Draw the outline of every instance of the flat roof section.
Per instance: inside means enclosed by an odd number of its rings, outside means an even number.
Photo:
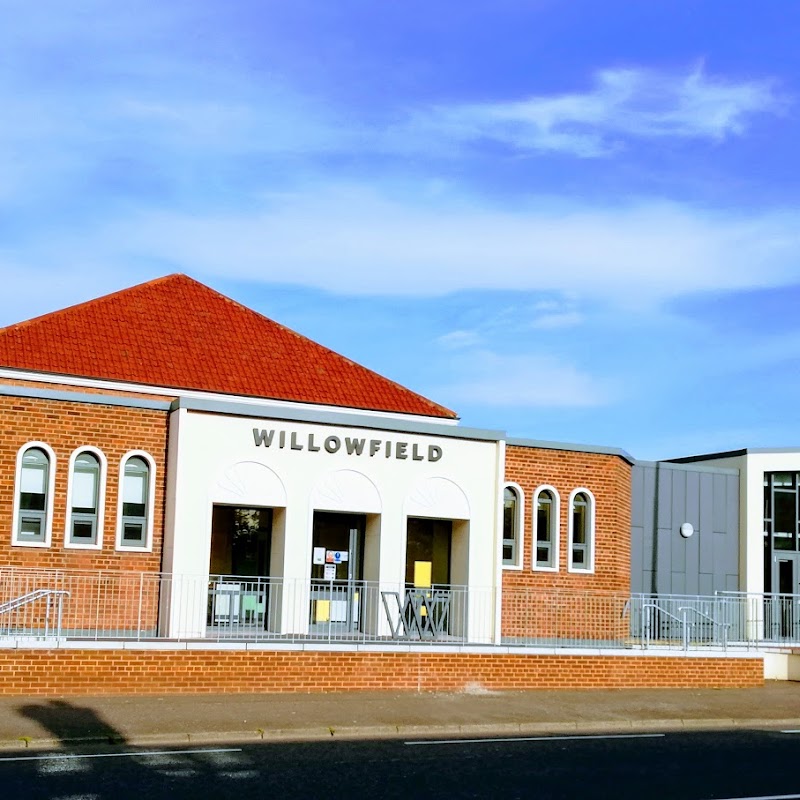
[[[734,450],[669,459],[664,459],[663,462],[680,463],[687,463],[737,457],[758,454],[768,454],[797,453],[800,457],[800,447],[787,447],[765,448],[760,447],[756,448],[745,448]]]
[[[514,437],[510,437],[506,440],[508,445],[531,448],[581,452],[596,454],[617,456],[632,465],[636,463],[634,458],[625,451],[619,448],[591,445],[535,440]]]
[[[24,386],[0,384],[0,396],[4,396],[78,403],[94,405],[102,405],[123,407],[170,412],[170,401],[130,397],[117,395],[93,394]]]
[[[401,419],[361,416],[355,413],[293,409],[277,409],[273,406],[259,407],[258,405],[180,397],[174,400],[171,405],[171,411],[183,409],[193,412],[260,419],[307,423],[437,436],[450,438],[494,442],[504,441],[505,431],[468,428],[450,424],[407,421]]]

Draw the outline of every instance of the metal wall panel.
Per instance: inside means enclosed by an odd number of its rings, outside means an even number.
[[[733,470],[661,463],[637,463],[632,470],[632,506],[635,510],[631,532],[631,585],[634,592],[706,594],[739,588],[739,512],[738,508],[739,482],[738,474]],[[694,534],[686,540],[679,534],[680,527],[686,521],[694,526]]]

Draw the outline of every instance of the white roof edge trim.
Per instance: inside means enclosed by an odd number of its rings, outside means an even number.
[[[458,426],[459,420],[455,418],[409,414],[387,411],[379,411],[340,406],[336,406],[279,400],[173,388],[78,377],[5,368],[0,368],[0,378],[34,381],[86,388],[120,391],[223,402],[233,402],[285,409],[301,408],[321,412],[334,410],[367,416],[429,423],[434,421],[438,424]]]

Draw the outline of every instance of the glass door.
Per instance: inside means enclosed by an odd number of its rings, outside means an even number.
[[[797,554],[775,554],[772,585],[773,594],[770,599],[770,619],[773,638],[796,641],[800,638],[800,598],[798,582],[800,574]]]
[[[314,512],[312,546],[310,620],[311,633],[354,632],[360,629],[363,594],[361,590],[364,537],[367,518],[363,515],[324,512]]]

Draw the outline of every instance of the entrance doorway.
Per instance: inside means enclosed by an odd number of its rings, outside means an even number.
[[[363,557],[367,515],[314,511],[312,545],[310,616],[309,620],[311,633],[354,632],[361,630],[364,600],[363,579]]]
[[[792,553],[775,553],[772,574],[772,596],[768,598],[769,608],[768,617],[773,638],[796,641],[800,635],[800,599],[798,595],[800,578],[800,554]]]
[[[273,510],[269,508],[241,507],[214,505],[212,509],[212,526],[209,580],[208,624],[215,626],[234,626],[238,628],[244,625],[265,629],[268,616],[270,561],[272,545]]]
[[[417,518],[409,518],[407,522],[407,537],[405,581],[408,588],[426,588],[438,585],[450,585],[451,575],[452,521],[448,520]]]

